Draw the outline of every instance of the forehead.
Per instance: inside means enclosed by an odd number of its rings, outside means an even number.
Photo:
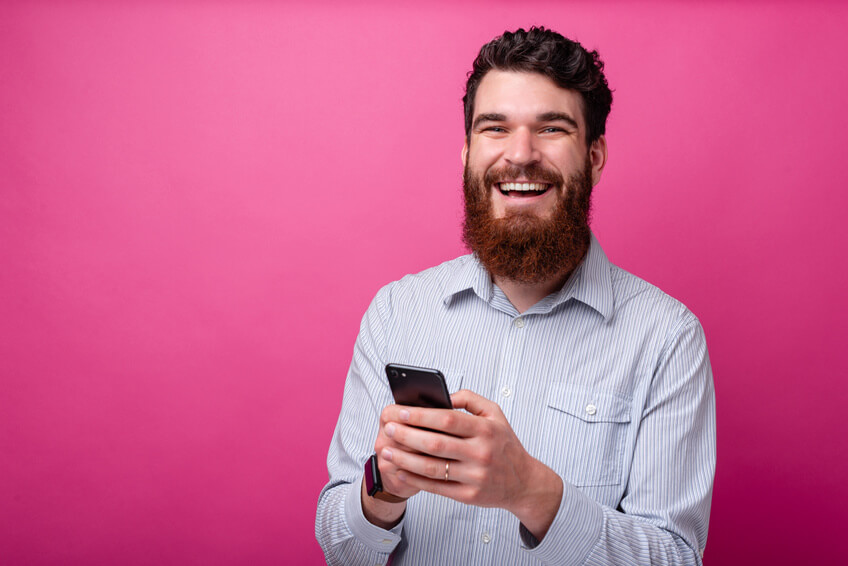
[[[550,112],[564,112],[570,114],[578,123],[581,130],[584,128],[582,96],[576,91],[559,87],[548,77],[538,73],[513,71],[493,70],[485,74],[479,85],[475,96],[474,117],[480,114],[501,114],[510,119],[530,118]]]

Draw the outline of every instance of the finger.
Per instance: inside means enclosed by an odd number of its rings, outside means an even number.
[[[397,449],[384,449],[380,457],[389,461],[399,469],[421,476],[437,480],[462,482],[463,478],[461,462],[421,454],[411,453]]]
[[[401,469],[389,459],[384,456],[386,452],[390,453],[400,451],[404,451],[404,447],[382,433],[375,444],[375,451],[378,456],[377,461],[381,477],[382,477],[384,490],[391,494],[403,497],[409,497],[415,494],[418,490],[398,480],[396,475]]]
[[[382,480],[384,491],[402,497],[410,497],[419,491],[418,489],[405,482],[398,479],[398,473],[405,473],[401,469],[381,456],[378,460],[378,464]]]
[[[387,405],[382,411],[380,417],[380,424],[381,430],[386,423],[394,421],[396,422],[400,421],[400,416],[399,418],[400,411],[407,408],[403,406],[392,404],[394,405]]]
[[[405,451],[418,452],[427,455],[451,460],[463,458],[468,449],[464,439],[434,431],[429,431],[399,423],[388,423],[385,428],[387,435],[396,443],[400,444]]]
[[[384,448],[395,449],[402,449],[411,450],[407,447],[405,447],[391,438],[384,434],[380,434],[377,439],[374,446],[374,453],[380,454]]]
[[[432,430],[458,437],[467,438],[475,435],[478,429],[473,415],[453,410],[395,406],[397,408],[386,412],[386,418],[408,425]]]
[[[403,448],[403,445],[394,440],[391,435],[386,433],[386,425],[393,422],[396,424],[401,421],[399,413],[409,408],[398,405],[389,405],[384,408],[381,414],[379,428],[377,438],[375,442],[375,452],[379,454],[383,446]],[[411,450],[411,448],[407,447],[406,448]]]
[[[475,416],[503,418],[503,414],[499,406],[495,403],[479,395],[468,390],[463,389],[451,395],[451,400],[455,409],[463,409]]]
[[[434,479],[419,475],[402,469],[397,476],[399,482],[409,487],[418,491],[424,491],[449,498],[461,502],[468,502],[472,501],[475,494],[478,490],[476,487],[452,480],[446,481],[443,479]]]

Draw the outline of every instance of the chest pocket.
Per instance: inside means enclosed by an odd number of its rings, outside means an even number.
[[[551,383],[547,395],[547,404],[541,443],[540,459],[575,486],[619,485],[621,481],[625,443],[631,419],[631,406],[628,400],[610,393],[597,391],[591,388],[573,386],[563,383]]]

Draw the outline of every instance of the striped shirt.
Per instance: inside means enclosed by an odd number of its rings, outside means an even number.
[[[392,552],[394,566],[414,565],[657,564],[701,564],[706,541],[716,455],[714,390],[704,334],[698,320],[686,307],[653,286],[610,263],[593,235],[586,257],[561,290],[547,297],[520,315],[473,255],[467,255],[387,285],[378,292],[362,321],[344,391],[343,404],[328,456],[329,481],[319,496],[315,532],[329,564],[386,564]],[[381,410],[393,401],[383,368],[388,362],[441,369],[451,392],[466,388],[498,403],[526,450],[562,476],[564,490],[558,514],[540,543],[506,510],[473,507],[422,491],[409,500],[402,522],[388,532],[368,522],[361,511],[360,490],[364,463],[373,450]]]

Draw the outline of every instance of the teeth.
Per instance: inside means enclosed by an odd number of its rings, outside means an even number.
[[[509,183],[500,183],[500,189],[505,192],[514,191],[545,191],[548,185],[544,183],[511,182]]]

